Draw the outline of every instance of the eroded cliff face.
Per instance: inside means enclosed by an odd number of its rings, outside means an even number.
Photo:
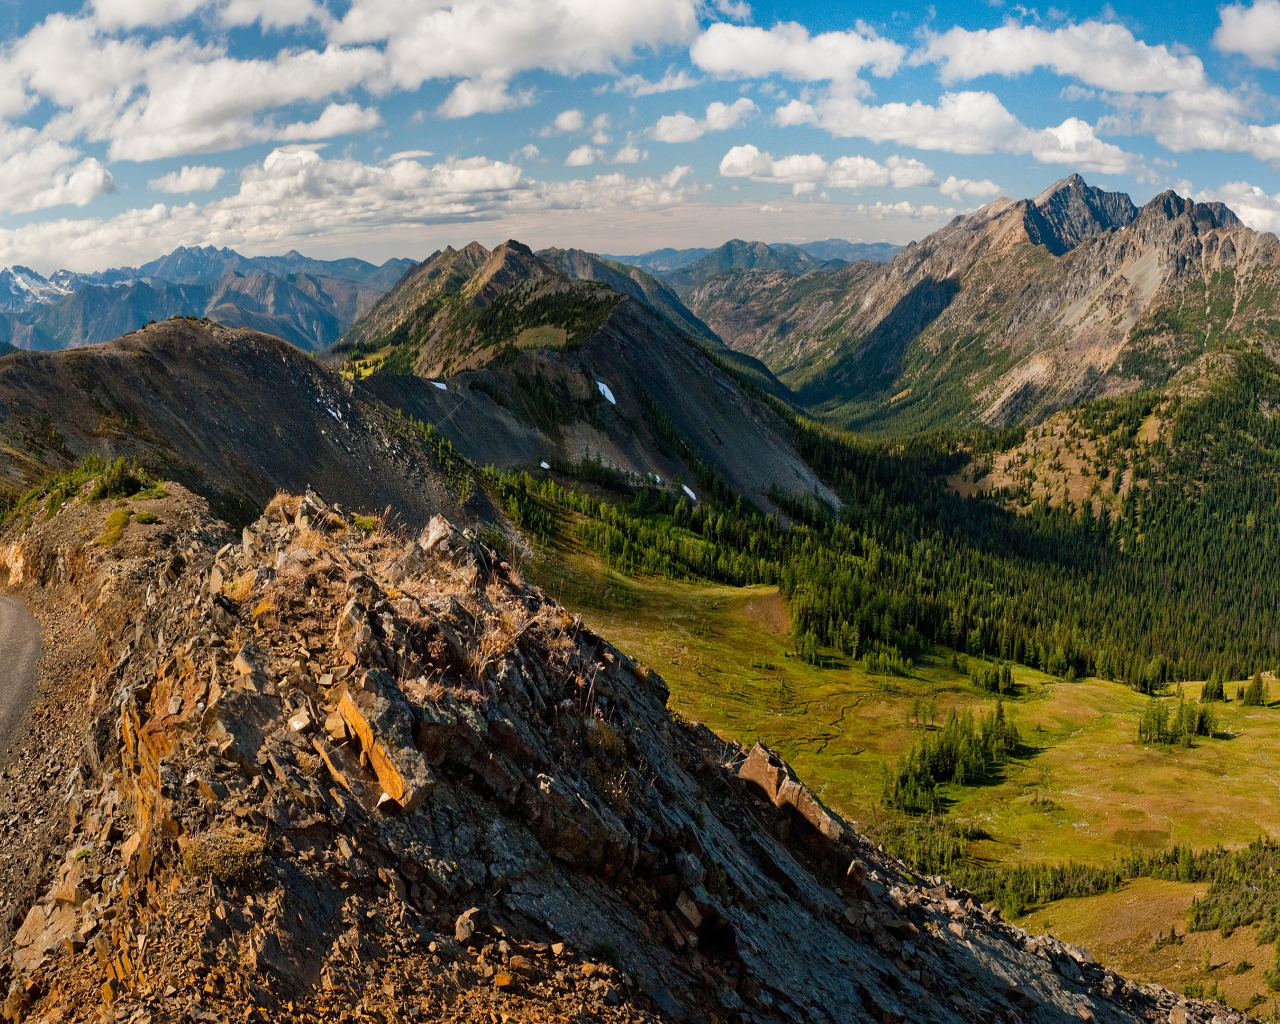
[[[14,525],[6,539],[24,574],[10,581],[46,622],[71,607],[44,671],[51,686],[5,775],[29,802],[2,822],[7,849],[30,847],[23,890],[6,864],[15,935],[5,948],[11,1019],[322,1019],[836,1021],[1146,1020],[1244,1018],[1124,981],[1075,948],[1024,934],[940,879],[912,877],[832,812],[767,748],[744,749],[670,716],[663,680],[588,630],[494,554],[438,516],[416,537],[350,518],[315,495],[277,497],[258,522],[234,536],[176,486],[112,544],[98,543],[111,508],[74,498],[52,519]]]

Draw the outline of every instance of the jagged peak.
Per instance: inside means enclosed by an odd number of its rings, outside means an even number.
[[[1244,227],[1243,222],[1226,204],[1217,201],[1197,202],[1190,198],[1182,196],[1171,190],[1165,190],[1154,197],[1142,207],[1137,219],[1144,224],[1168,222],[1185,217],[1191,221],[1197,230],[1231,230]]]
[[[1043,245],[1055,255],[1062,255],[1087,240],[1106,231],[1121,228],[1133,222],[1139,211],[1128,195],[1120,192],[1110,192],[1087,184],[1079,174],[1073,174],[1055,183],[1025,204],[1024,225],[1029,239],[1035,244]]]

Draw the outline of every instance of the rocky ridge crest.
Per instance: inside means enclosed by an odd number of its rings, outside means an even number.
[[[43,617],[74,602],[97,642],[79,647],[79,672],[59,674],[64,711],[84,723],[83,742],[64,751],[73,770],[22,813],[0,823],[9,844],[41,844],[8,958],[6,1014],[12,1019],[400,1019],[810,1021],[1243,1021],[1242,1015],[1122,980],[1078,949],[1022,932],[941,879],[915,878],[831,811],[767,748],[744,749],[669,715],[663,681],[586,628],[486,548],[439,517],[415,538],[353,520],[315,495],[276,497],[258,522],[232,536],[192,497],[176,489],[152,533],[126,536],[119,549],[87,542],[106,510],[75,498],[54,517],[5,538],[7,580]],[[29,751],[8,762],[16,783],[40,768]]]

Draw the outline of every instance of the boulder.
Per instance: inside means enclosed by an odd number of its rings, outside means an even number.
[[[763,744],[756,743],[738,772],[739,777],[757,786],[774,805],[780,808],[789,807],[820,834],[833,843],[840,843],[850,837],[851,831],[842,819],[827,808],[795,775],[790,766]]]
[[[424,756],[415,746],[413,712],[393,679],[384,672],[376,671],[363,674],[358,685],[345,687],[337,710],[347,726],[357,739],[386,794],[406,812],[415,809],[434,788],[435,783]]]

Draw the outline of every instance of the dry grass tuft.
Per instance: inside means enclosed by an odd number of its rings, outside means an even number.
[[[248,571],[241,574],[229,583],[223,585],[223,594],[239,604],[247,601],[252,594],[256,575],[256,571]]]
[[[195,836],[183,855],[183,867],[187,874],[198,877],[215,877],[224,882],[240,881],[260,869],[265,857],[265,842],[262,837],[236,825],[224,824],[209,831]]]

